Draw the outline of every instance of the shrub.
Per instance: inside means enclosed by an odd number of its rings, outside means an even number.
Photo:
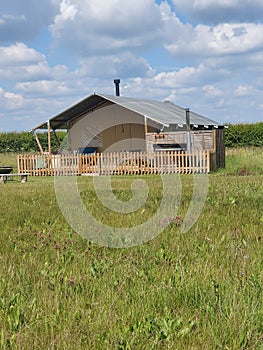
[[[225,134],[225,143],[226,147],[245,147],[252,146],[259,147],[263,146],[263,122],[258,122],[260,123],[250,124],[242,124],[228,125],[228,129],[226,129]]]
[[[38,152],[39,150],[38,146],[33,133],[29,132],[7,132],[5,133],[0,133],[0,153],[9,152]],[[57,151],[66,134],[65,132],[56,132],[57,140],[52,132],[51,137],[52,151]],[[48,147],[48,141],[47,132],[38,133],[38,137],[42,146],[45,151]]]

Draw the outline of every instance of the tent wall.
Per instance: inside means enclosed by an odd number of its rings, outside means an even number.
[[[120,106],[113,104],[94,111],[81,117],[76,123],[69,125],[68,134],[68,146],[70,151],[76,151],[80,148],[87,147],[96,147],[99,152],[110,151],[108,152],[131,150],[139,150],[144,151],[146,150],[145,141],[145,127],[143,118],[138,114],[128,110]],[[154,130],[160,127],[157,123],[149,122],[149,130]]]

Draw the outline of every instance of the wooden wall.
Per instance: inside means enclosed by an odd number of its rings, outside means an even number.
[[[146,138],[146,148],[147,152],[154,152],[154,145],[159,144],[175,144],[182,145],[182,149],[187,144],[187,138],[186,131],[176,131],[172,132],[165,132],[157,134],[155,133],[147,133]],[[191,138],[192,150],[206,150],[213,151],[215,147],[214,142],[214,134],[213,130],[209,130],[205,131],[201,130],[191,131]]]
[[[225,138],[224,127],[219,129],[209,130],[201,130],[191,131],[191,139],[192,151],[210,151],[211,170],[215,170],[219,168],[225,168]],[[185,148],[187,143],[187,136],[186,131],[176,131],[174,132],[165,132],[157,134],[155,133],[147,133],[146,138],[146,148],[147,152],[154,152],[154,145],[159,144],[176,144],[181,145],[182,148]]]

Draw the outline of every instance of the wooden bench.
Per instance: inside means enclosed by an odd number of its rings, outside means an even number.
[[[4,183],[9,179],[7,178],[13,177],[17,177],[18,175],[21,179],[21,183],[23,183],[27,182],[27,177],[31,174],[25,173],[21,174],[15,173],[11,173],[7,174],[0,174],[0,183]]]

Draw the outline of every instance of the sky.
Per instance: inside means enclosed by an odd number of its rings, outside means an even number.
[[[0,5],[0,131],[27,131],[56,115],[94,92],[105,94],[115,94],[114,79],[121,79],[120,91],[122,96],[159,100],[166,100],[222,123],[253,123],[263,120],[263,0],[255,0],[115,0],[1,0]]]

